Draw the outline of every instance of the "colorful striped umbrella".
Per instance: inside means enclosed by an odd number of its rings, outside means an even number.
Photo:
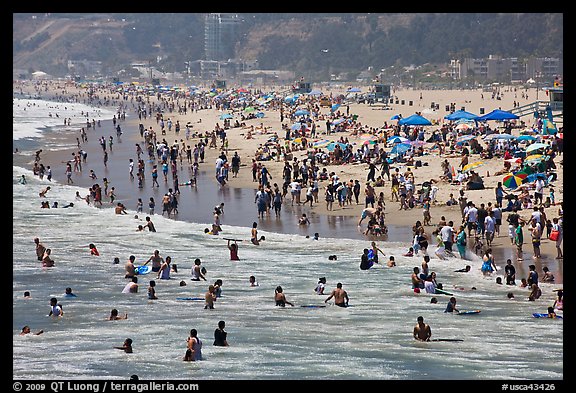
[[[502,181],[502,184],[506,187],[512,189],[514,189],[521,185],[524,179],[524,178],[515,175],[511,173],[510,173],[504,177]]]

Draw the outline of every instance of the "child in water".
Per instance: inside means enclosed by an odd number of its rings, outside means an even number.
[[[96,247],[93,243],[90,243],[89,246],[90,251],[91,255],[99,256],[100,255]]]

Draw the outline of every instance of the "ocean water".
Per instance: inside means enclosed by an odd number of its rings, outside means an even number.
[[[447,290],[453,290],[461,310],[482,310],[476,315],[455,315],[444,313],[449,295],[415,294],[410,287],[410,275],[414,266],[421,266],[422,257],[402,257],[409,245],[405,242],[379,242],[387,257],[379,257],[384,263],[393,254],[398,266],[393,268],[376,266],[366,272],[359,269],[360,255],[370,244],[367,240],[321,237],[318,241],[298,234],[284,234],[258,230],[267,239],[259,246],[250,245],[250,227],[224,225],[220,236],[204,235],[206,223],[178,221],[157,215],[152,217],[157,233],[135,231],[142,218],[134,219],[134,211],[120,217],[110,208],[96,208],[74,198],[77,190],[84,196],[86,189],[38,179],[27,169],[13,165],[13,379],[126,379],[134,373],[145,379],[346,380],[563,380],[563,320],[533,319],[533,312],[544,312],[554,301],[557,285],[542,283],[543,297],[530,303],[527,289],[496,285],[493,277],[482,277],[480,258],[472,256],[470,273],[453,272],[466,264],[457,257],[444,261],[431,254],[430,268]],[[156,280],[157,300],[147,300],[146,289],[153,275],[139,276],[140,291],[136,294],[121,294],[126,282],[123,265],[131,254],[136,256],[136,264],[142,264],[157,248],[162,256],[171,256],[179,271],[169,280]],[[26,138],[26,147],[48,146],[34,138],[44,138],[46,116],[38,115],[40,127],[23,126],[14,109],[14,139]],[[222,293],[213,310],[204,310],[202,301],[179,301],[176,297],[201,297],[216,279],[223,279]],[[321,305],[339,281],[349,294],[351,307],[306,308],[301,305]],[[203,343],[201,362],[182,362],[188,333],[194,327]],[[457,342],[416,342],[411,333],[420,314],[431,327],[433,339],[462,339]],[[44,269],[35,257],[34,236],[51,249],[56,266]],[[50,184],[50,201],[75,202],[74,208],[41,209],[38,192]],[[213,347],[213,333],[220,319],[226,321],[229,347]],[[199,257],[207,270],[207,281],[192,282],[190,272],[194,259]],[[60,320],[48,317],[50,297],[57,297],[66,314]],[[279,284],[295,307],[275,307],[274,290]],[[231,261],[224,237],[238,239],[240,261]],[[127,320],[107,321],[112,307],[129,314]],[[326,296],[316,295],[314,289],[320,277],[327,277]],[[134,351],[131,355],[113,348],[132,338]],[[29,325],[33,332],[43,329],[45,334],[18,336],[23,325]],[[101,256],[91,256],[87,244],[95,243]],[[71,287],[78,298],[64,298],[65,287]],[[260,286],[249,287],[249,275],[254,275]],[[23,173],[29,181],[25,186],[17,182]],[[23,292],[30,290],[32,297],[25,300]],[[432,295],[438,298],[438,304],[429,303]],[[507,299],[508,291],[515,293],[515,299]],[[328,260],[329,255],[337,255],[337,261]],[[112,264],[116,256],[121,264]]]

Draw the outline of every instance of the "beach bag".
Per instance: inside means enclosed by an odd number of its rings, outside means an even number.
[[[557,241],[559,237],[559,231],[557,230],[552,230],[549,236],[549,239],[553,241]]]

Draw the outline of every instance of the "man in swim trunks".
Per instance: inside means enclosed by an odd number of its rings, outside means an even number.
[[[164,258],[159,255],[159,250],[155,250],[153,255],[145,262],[143,266],[147,265],[151,260],[152,262],[152,271],[155,272],[159,272],[159,271],[161,267],[163,263],[164,265]]]
[[[376,208],[370,207],[372,208],[366,208],[362,210],[361,217],[358,223],[358,226],[360,226],[363,220],[368,217],[371,218],[375,215],[378,209]]]
[[[416,340],[423,341],[430,341],[431,333],[431,329],[429,325],[424,323],[423,317],[419,316],[417,319],[418,324],[414,327],[413,334],[413,335]]]
[[[46,252],[46,248],[41,242],[40,244],[39,238],[34,238],[34,241],[36,245],[36,252],[38,261],[42,261],[45,250]]]
[[[342,283],[338,282],[337,285],[336,290],[335,288],[327,299],[325,299],[325,303],[326,303],[333,297],[334,297],[335,305],[342,307],[347,307],[348,305],[349,299],[346,291],[342,289]]]
[[[133,278],[136,274],[136,269],[134,264],[135,258],[134,254],[129,257],[129,261],[125,264],[125,269],[126,273],[125,278],[129,278],[129,279]]]

